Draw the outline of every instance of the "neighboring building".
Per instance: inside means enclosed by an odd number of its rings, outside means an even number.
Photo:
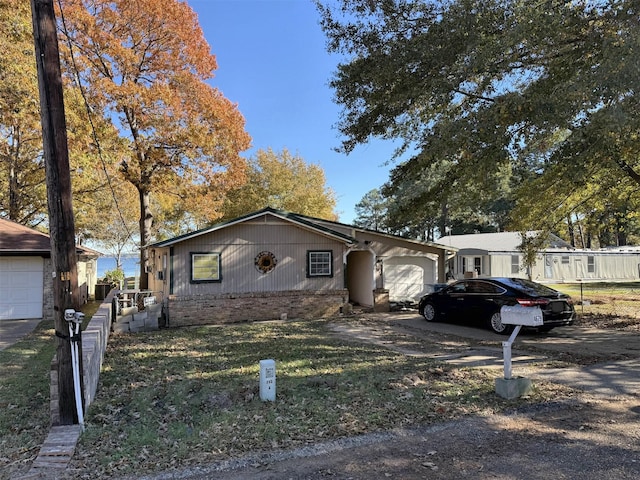
[[[440,245],[415,241],[334,222],[267,208],[260,211],[202,230],[149,245],[150,271],[149,288],[162,296],[168,324],[172,326],[281,318],[311,318],[338,314],[354,304],[388,311],[389,301],[413,299],[432,289],[433,283],[444,282],[448,248]]]
[[[531,278],[536,281],[549,283],[560,282],[595,281],[631,281],[640,279],[640,250],[632,247],[596,250],[575,249],[567,242],[554,235],[550,235],[545,249],[539,253],[537,261],[531,271]],[[519,232],[501,232],[446,236],[439,239],[440,244],[459,249],[457,256],[449,262],[449,270],[455,278],[462,278],[466,275],[521,277],[526,278],[528,273],[523,263],[523,255],[518,248],[521,244],[521,237]],[[536,232],[527,232],[531,235]]]
[[[53,290],[50,239],[48,235],[8,220],[0,219],[0,320],[41,318],[53,320]],[[79,291],[79,301],[85,304],[96,285],[97,259],[100,253],[79,246],[77,264]]]

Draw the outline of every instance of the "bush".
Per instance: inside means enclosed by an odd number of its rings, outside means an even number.
[[[124,281],[125,277],[124,271],[116,268],[117,269],[106,271],[104,276],[103,283],[110,284],[114,286],[121,286]]]

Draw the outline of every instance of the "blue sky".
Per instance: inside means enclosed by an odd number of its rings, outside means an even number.
[[[379,187],[388,180],[389,166],[384,165],[392,156],[395,147],[390,143],[377,140],[359,147],[349,155],[336,153],[333,149],[340,145],[341,137],[335,126],[342,108],[333,102],[334,91],[328,86],[339,59],[326,51],[326,38],[319,25],[319,16],[311,0],[186,0],[196,13],[212,52],[217,57],[218,69],[211,84],[221,90],[225,97],[237,104],[246,121],[246,129],[252,137],[252,149],[243,155],[250,156],[257,150],[270,148],[278,152],[285,148],[291,153],[300,155],[306,162],[320,165],[325,173],[327,185],[335,191],[338,201],[336,209],[341,222],[351,223],[355,217],[354,207],[368,191]]]

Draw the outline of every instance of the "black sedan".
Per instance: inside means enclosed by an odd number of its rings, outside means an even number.
[[[557,326],[571,325],[575,317],[575,311],[570,297],[549,287],[521,278],[476,278],[457,281],[440,290],[423,296],[419,303],[419,311],[427,321],[454,320],[478,321],[499,334],[510,334],[514,326],[501,323],[500,307],[518,305],[532,307],[539,306],[543,314],[543,326],[538,327],[538,331],[548,331]]]

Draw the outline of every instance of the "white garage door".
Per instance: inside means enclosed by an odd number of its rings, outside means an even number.
[[[39,257],[0,257],[0,320],[41,318],[43,314],[43,259]]]
[[[384,283],[389,292],[390,301],[402,301],[411,299],[416,300],[421,296],[431,290],[431,286],[434,282],[435,262],[427,257],[402,256],[404,257],[391,257],[384,260]]]

